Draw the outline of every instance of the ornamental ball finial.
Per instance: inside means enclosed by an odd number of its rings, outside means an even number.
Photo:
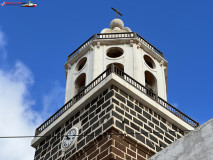
[[[110,27],[112,30],[116,27],[120,28],[121,29],[125,28],[124,27],[124,24],[122,20],[118,18],[113,19],[110,23]]]

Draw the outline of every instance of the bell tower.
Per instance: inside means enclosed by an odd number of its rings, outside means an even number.
[[[83,45],[81,49],[87,46],[87,49],[81,51],[81,53],[74,55],[75,53],[69,56],[67,63],[65,65],[67,77],[66,95],[65,103],[69,100],[82,89],[99,75],[110,66],[113,64],[121,70],[129,75],[140,83],[147,87],[150,91],[156,93],[165,100],[167,99],[166,93],[167,83],[166,84],[167,76],[167,62],[164,58],[162,53],[158,51],[159,55],[155,53],[155,48],[148,43],[141,37],[136,33],[131,31],[128,27],[124,27],[124,22],[120,19],[116,18],[110,22],[110,29],[103,29],[100,34],[96,34],[88,40],[86,44]],[[93,43],[88,45],[88,44],[92,39]]]
[[[32,146],[36,149],[35,156],[35,160],[52,159],[59,160],[103,160],[132,159],[143,160],[147,159],[170,144],[177,139],[185,135],[190,130],[194,130],[199,124],[191,118],[180,111],[167,102],[167,62],[164,57],[164,54],[138,34],[136,32],[132,32],[130,28],[126,27],[121,19],[115,18],[110,22],[110,28],[103,29],[101,33],[95,34],[68,56],[65,66],[66,74],[66,83],[65,104],[61,108],[42,124],[37,128],[35,133],[36,137],[32,140]]]

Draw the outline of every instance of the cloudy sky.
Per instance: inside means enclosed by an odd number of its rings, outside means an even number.
[[[212,47],[213,39],[213,12],[212,8],[213,2],[209,0],[202,1],[194,0],[183,1],[160,0],[142,1],[113,0],[103,1],[98,0],[90,1],[66,1],[54,2],[49,0],[43,1],[36,1],[39,7],[33,8],[24,8],[17,6],[0,6],[0,111],[0,136],[26,136],[34,135],[35,128],[62,106],[64,101],[65,77],[64,64],[68,55],[95,33],[99,33],[104,28],[109,27],[109,23],[115,16],[110,7],[118,8],[123,15],[122,19],[125,25],[142,36],[164,53],[165,58],[168,62],[168,101],[182,111],[194,119],[202,124],[213,117],[212,101],[213,79],[212,63],[213,55]],[[32,139],[0,139],[0,159],[7,160],[26,160],[33,159],[34,154],[34,150],[30,145]]]

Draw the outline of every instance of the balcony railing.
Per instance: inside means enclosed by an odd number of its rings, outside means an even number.
[[[195,128],[199,126],[199,123],[194,120],[186,115],[176,108],[161,98],[159,97],[153,92],[149,89],[144,86],[124,72],[115,66],[113,65],[112,65],[103,72],[95,79],[83,89],[69,101],[54,114],[47,120],[36,129],[35,135],[37,135],[40,133],[44,130],[57,119],[69,109],[78,101],[83,97],[95,87],[108,76],[112,73],[114,73],[133,86],[161,105],[161,106],[165,108],[178,117],[190,125]]]
[[[108,69],[103,72],[95,79],[89,84],[78,92],[78,94],[76,95],[63,106],[54,114],[47,120],[36,129],[35,135],[38,135],[40,133],[51,124],[63,114],[77,102],[85,95],[89,92],[102,81],[109,75],[110,69]]]
[[[142,43],[150,49],[158,54],[163,57],[164,57],[164,54],[156,48],[146,40],[138,34],[135,32],[125,32],[121,33],[107,33],[99,34],[95,34],[92,36],[85,42],[73,52],[68,56],[67,60],[69,60],[74,56],[80,51],[84,49],[85,47],[89,46],[89,45],[93,40],[102,39],[111,39],[126,38],[124,39],[129,38],[138,38],[141,42]]]

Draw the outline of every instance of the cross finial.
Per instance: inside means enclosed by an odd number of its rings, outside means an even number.
[[[121,17],[123,15],[119,12],[118,11],[117,9],[112,8],[110,8],[116,12],[116,18],[118,18],[118,13]]]

